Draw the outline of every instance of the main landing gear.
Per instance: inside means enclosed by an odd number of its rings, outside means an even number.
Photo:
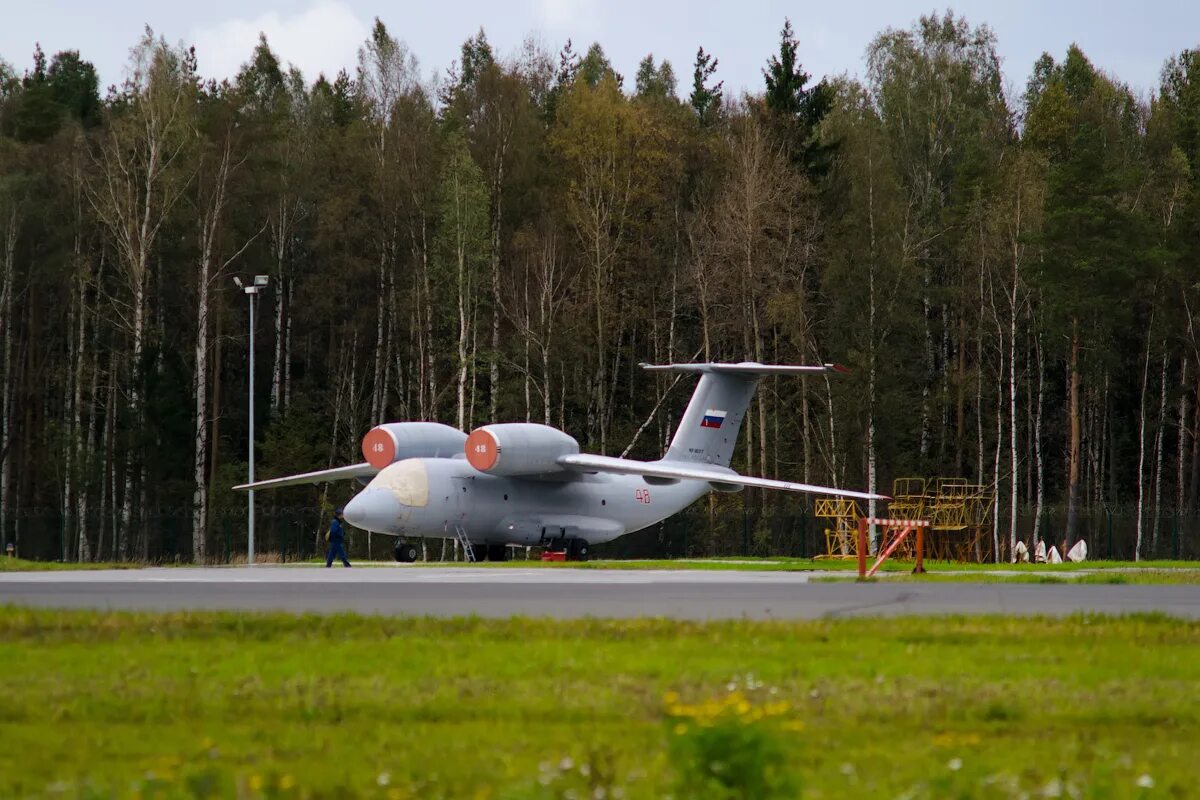
[[[510,550],[505,544],[481,544],[473,546],[477,561],[507,561],[510,557]]]
[[[419,553],[418,548],[414,545],[399,539],[394,546],[394,557],[397,562],[406,563],[411,563],[417,560]]]

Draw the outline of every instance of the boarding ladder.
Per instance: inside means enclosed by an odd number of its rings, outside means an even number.
[[[472,545],[463,526],[456,523],[454,529],[457,540],[460,544],[467,562],[474,563],[477,561]]]

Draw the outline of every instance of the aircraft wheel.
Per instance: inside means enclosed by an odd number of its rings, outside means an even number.
[[[590,544],[585,540],[581,539],[576,539],[568,541],[567,554],[568,560],[579,561],[588,561],[590,550]]]
[[[402,541],[398,541],[394,548],[394,557],[397,562],[406,563],[411,563],[417,560],[419,552],[415,545]]]

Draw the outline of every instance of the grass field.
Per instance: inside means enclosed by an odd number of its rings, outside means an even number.
[[[646,797],[1194,797],[1200,729],[1200,624],[1161,617],[1037,619],[900,619],[797,623],[576,622],[448,620],[229,614],[148,615],[34,611],[0,607],[0,659],[5,687],[0,711],[0,797],[129,797],[635,798]]]
[[[142,564],[131,562],[87,562],[83,563],[48,561],[38,561],[0,556],[0,572],[34,571],[88,570],[111,569],[134,569],[142,567]]]

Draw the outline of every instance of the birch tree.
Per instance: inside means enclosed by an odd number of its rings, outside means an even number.
[[[166,43],[148,28],[133,51],[120,102],[109,115],[107,132],[99,144],[96,159],[97,176],[89,188],[89,199],[115,250],[128,295],[120,313],[130,335],[130,372],[126,408],[127,420],[136,433],[142,422],[144,394],[144,354],[147,332],[147,296],[156,244],[161,230],[190,181],[182,155],[193,139],[189,104],[193,88],[191,55]],[[122,559],[128,556],[135,498],[136,452],[131,451],[126,459],[117,554]]]

